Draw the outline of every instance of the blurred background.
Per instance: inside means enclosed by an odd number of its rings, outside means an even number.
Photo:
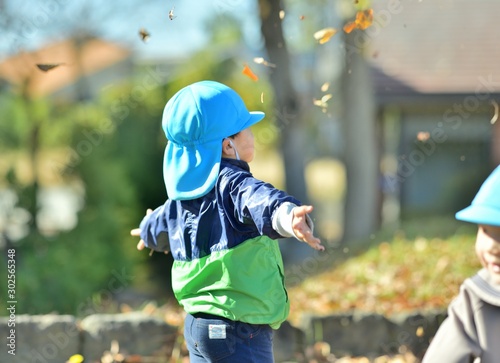
[[[25,314],[65,313],[83,316],[97,312],[114,312],[142,308],[147,301],[165,305],[172,300],[169,278],[171,256],[136,251],[137,240],[128,233],[140,223],[147,209],[162,205],[167,197],[162,178],[162,161],[166,140],[161,128],[163,106],[176,91],[193,82],[209,78],[229,85],[241,95],[249,110],[266,111],[266,119],[254,127],[257,155],[250,168],[255,175],[313,205],[316,233],[328,248],[322,256],[296,241],[281,241],[290,286],[297,286],[311,276],[328,271],[372,248],[384,254],[396,239],[416,248],[398,253],[393,263],[453,275],[454,287],[477,267],[473,253],[474,227],[454,222],[454,213],[469,204],[488,173],[500,162],[500,127],[497,121],[500,86],[500,49],[495,28],[500,2],[493,0],[399,0],[283,0],[148,1],[126,0],[118,2],[46,0],[0,1],[0,248],[6,257],[8,249],[16,249],[17,312]],[[332,297],[318,309],[377,308],[376,292],[365,289],[345,304],[350,295]],[[434,290],[407,307],[423,309],[431,305],[445,306],[458,289],[441,290],[450,280],[432,279]],[[313,288],[324,298],[321,288],[347,292],[362,283],[378,283],[339,272]],[[469,268],[457,271],[450,262],[439,259],[441,253]],[[430,249],[418,265],[412,259],[429,245],[446,247]],[[423,285],[404,275],[406,288]],[[373,276],[373,265],[365,270],[361,264],[359,269]],[[2,300],[0,314],[8,314]],[[2,296],[7,286],[0,284]],[[315,297],[311,291],[303,299]],[[0,260],[4,271],[6,258]]]

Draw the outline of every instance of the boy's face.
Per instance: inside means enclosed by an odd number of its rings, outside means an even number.
[[[239,132],[232,140],[232,146],[230,143],[229,146],[225,143],[223,147],[223,156],[231,158],[236,159],[236,154],[232,148],[236,148],[239,159],[249,163],[253,160],[254,156],[254,136],[249,127]]]
[[[490,273],[495,283],[500,284],[500,226],[479,225],[476,241],[476,253],[481,263]]]

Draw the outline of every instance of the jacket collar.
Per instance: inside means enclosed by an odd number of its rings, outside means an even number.
[[[245,171],[250,172],[250,168],[248,163],[242,160],[239,160],[227,158],[222,158],[221,161],[221,169],[229,165],[238,167],[245,170]]]

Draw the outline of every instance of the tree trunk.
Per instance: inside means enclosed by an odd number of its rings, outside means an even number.
[[[345,149],[345,160],[347,183],[345,205],[343,243],[354,246],[371,235],[378,226],[378,219],[379,172],[378,168],[379,156],[377,148],[377,132],[374,94],[368,65],[362,54],[363,49],[354,45],[356,31],[350,34],[346,34],[346,63],[343,78],[344,115]]]
[[[261,29],[269,61],[277,66],[271,69],[270,80],[276,99],[276,108],[277,126],[280,133],[280,149],[284,158],[286,191],[306,204],[307,196],[304,172],[304,137],[301,107],[290,77],[290,61],[283,33],[282,24],[279,14],[283,7],[281,1],[265,0],[259,0],[261,23]]]
[[[492,160],[494,166],[500,165],[500,121],[497,120],[492,127],[493,131],[491,151]]]
[[[283,8],[281,1],[269,0],[259,0],[261,23],[261,31],[263,36],[268,58],[271,63],[276,64],[276,67],[271,69],[270,80],[275,96],[276,103],[275,108],[277,127],[280,132],[280,149],[283,157],[285,170],[285,190],[305,204],[309,204],[307,195],[304,171],[305,167],[304,156],[305,144],[302,117],[302,108],[291,80],[290,65],[290,60],[283,34],[280,12]],[[299,243],[293,238],[281,241],[283,258],[287,266],[300,265],[305,258],[316,252],[304,243]]]

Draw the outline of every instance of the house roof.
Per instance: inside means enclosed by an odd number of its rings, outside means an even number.
[[[500,44],[496,38],[498,36],[497,19],[500,12],[500,0],[410,0],[404,1],[382,0],[374,2],[374,22],[364,36],[370,50],[370,62],[374,68],[374,81],[377,92],[386,94],[417,93],[430,94],[449,93],[475,93],[479,86],[485,92],[484,83],[491,79],[489,93],[500,93]]]
[[[90,75],[128,58],[132,54],[129,50],[119,45],[99,39],[90,39],[82,46],[80,62],[74,40],[67,40],[51,44],[33,52],[23,52],[4,60],[0,62],[0,77],[16,87],[21,87],[25,85],[27,93],[34,97],[51,94],[77,81],[83,75]],[[36,64],[62,64],[46,72],[41,71]]]

